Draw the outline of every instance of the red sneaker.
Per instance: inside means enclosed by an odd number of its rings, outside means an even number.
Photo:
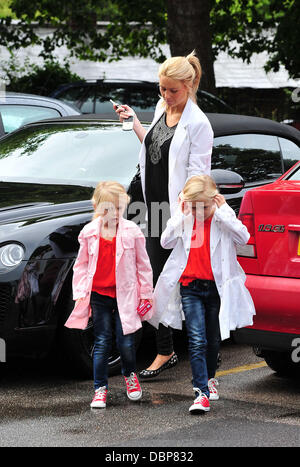
[[[142,396],[142,390],[141,388],[136,374],[132,372],[128,378],[124,376],[126,384],[127,390],[127,395],[130,400],[135,401],[139,400]]]
[[[197,388],[193,388],[194,391],[198,392],[198,395],[194,401],[193,405],[188,410],[192,413],[206,412],[210,410],[210,405],[208,397],[204,394],[202,394],[202,391]]]
[[[96,390],[95,393],[94,397],[90,405],[90,407],[95,408],[105,408],[106,406],[107,388],[104,386]]]

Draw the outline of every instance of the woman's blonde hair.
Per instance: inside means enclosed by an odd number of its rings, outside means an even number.
[[[197,176],[192,176],[186,183],[182,191],[182,196],[184,201],[207,201],[211,200],[218,194],[218,190],[215,182],[210,176],[206,175],[201,175]]]
[[[202,71],[199,59],[197,58],[194,50],[193,52],[186,56],[171,57],[161,64],[159,68],[159,77],[164,76],[168,77],[173,79],[182,81],[187,88],[189,95],[193,100],[195,102],[197,102],[196,94],[199,86],[202,73]]]
[[[95,212],[94,218],[99,215],[99,209],[101,204],[111,203],[115,205],[119,205],[120,200],[124,201],[126,205],[129,203],[130,199],[129,195],[126,192],[124,186],[119,183],[115,181],[102,181],[104,182],[99,182],[94,191],[92,199],[92,202],[94,206]]]

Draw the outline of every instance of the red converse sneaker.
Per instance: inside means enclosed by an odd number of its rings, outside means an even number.
[[[124,376],[126,384],[127,390],[127,395],[130,400],[135,401],[139,400],[142,396],[142,390],[141,388],[136,374],[132,372],[128,378]]]
[[[197,388],[193,388],[194,392],[198,392],[198,395],[194,401],[193,405],[189,408],[189,411],[194,414],[195,413],[206,412],[210,410],[210,406],[208,397],[204,394],[202,394],[202,391]]]
[[[208,386],[210,394],[209,400],[217,400],[219,399],[219,395],[216,386],[220,385],[219,384],[217,380],[218,379],[212,378],[208,380]]]
[[[105,408],[106,406],[107,388],[105,386],[98,388],[95,392],[95,393],[94,397],[90,405],[90,407],[95,408]]]

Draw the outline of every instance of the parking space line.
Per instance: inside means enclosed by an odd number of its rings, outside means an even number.
[[[216,373],[216,377],[222,376],[235,373],[252,370],[257,368],[261,368],[267,366],[267,364],[264,360],[263,362],[261,362],[250,364],[245,365],[233,368],[227,370],[217,371]]]

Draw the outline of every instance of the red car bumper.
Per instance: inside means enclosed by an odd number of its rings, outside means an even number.
[[[256,311],[253,328],[256,329],[290,333],[295,334],[300,334],[300,279],[264,276],[252,275],[247,275],[246,285],[251,294],[255,305]]]
[[[234,336],[237,342],[258,346],[263,348],[282,349],[290,349],[292,340],[296,337],[300,337],[300,279],[252,275],[247,275],[246,285],[252,296],[256,310],[256,314],[253,326],[241,329],[235,332]]]

